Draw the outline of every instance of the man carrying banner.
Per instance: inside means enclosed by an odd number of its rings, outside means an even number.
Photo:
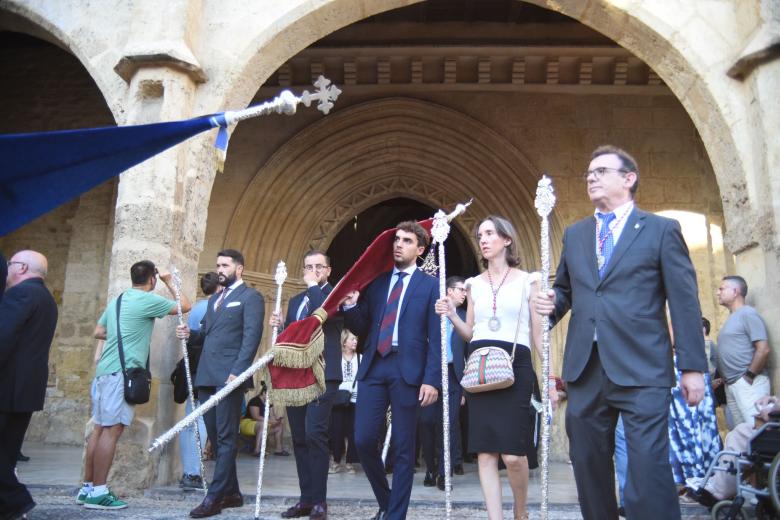
[[[326,389],[322,395],[307,405],[287,407],[288,419],[292,436],[299,484],[301,492],[299,501],[282,513],[282,518],[293,518],[307,516],[313,520],[325,520],[327,516],[327,505],[326,501],[329,453],[329,436],[330,416],[334,398],[342,378],[341,367],[340,328],[336,322],[329,320],[323,326],[325,341],[324,349]],[[290,301],[284,326],[288,327],[292,323],[310,316],[312,312],[321,306],[333,288],[327,280],[331,271],[330,259],[323,251],[313,250],[305,254],[303,265],[303,280],[308,286],[307,290],[292,297]],[[269,322],[272,327],[281,327],[281,317],[275,313]]]
[[[342,301],[346,327],[365,339],[363,360],[356,376],[361,386],[356,406],[355,440],[360,460],[379,505],[375,520],[402,519],[406,517],[413,479],[415,439],[418,409],[436,402],[441,379],[440,356],[440,320],[434,309],[438,294],[438,280],[418,270],[415,259],[423,253],[430,240],[427,231],[415,222],[402,222],[397,227],[392,244],[393,270],[380,275],[366,288],[362,297],[354,290]],[[395,459],[392,492],[388,484],[378,448],[381,427],[389,403],[393,419],[392,440]]]

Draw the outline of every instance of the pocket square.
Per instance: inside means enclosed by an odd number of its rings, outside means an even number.
[[[241,302],[235,301],[237,302],[231,302],[226,305],[227,309],[228,308],[239,306],[241,305]]]

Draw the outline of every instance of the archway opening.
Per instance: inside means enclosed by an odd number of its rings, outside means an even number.
[[[406,220],[421,220],[432,217],[436,209],[414,200],[402,197],[398,197],[381,202],[359,213],[337,233],[327,249],[333,265],[331,279],[338,282],[378,234]],[[447,241],[446,270],[447,275],[469,276],[478,271],[476,259],[467,239],[459,228],[453,226]]]

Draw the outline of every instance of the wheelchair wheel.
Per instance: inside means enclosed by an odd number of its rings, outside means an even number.
[[[730,514],[733,503],[731,500],[723,500],[714,505],[711,512],[711,518],[714,520],[748,520],[748,518],[741,506],[733,514]]]
[[[780,514],[780,474],[780,453],[775,455],[770,467],[768,474],[767,483],[771,501],[776,513]]]

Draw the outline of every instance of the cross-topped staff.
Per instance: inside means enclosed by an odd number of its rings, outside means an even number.
[[[194,395],[188,351],[186,339],[181,339],[180,344],[184,362],[187,386],[189,394],[190,408],[194,410],[196,406]],[[178,322],[180,326],[185,324],[184,322],[181,301],[181,275],[174,265],[171,270],[177,309]],[[208,492],[202,446],[197,421],[192,425],[194,432],[198,457],[200,463],[200,467],[204,493]]]
[[[548,520],[548,484],[549,468],[548,463],[550,432],[552,417],[549,397],[548,384],[550,380],[550,322],[548,316],[542,316],[542,345],[543,355],[542,370],[544,383],[541,387],[543,412],[542,429],[542,455],[541,460],[542,472],[541,477],[542,499],[540,506],[541,520]],[[548,217],[554,207],[556,200],[550,178],[545,175],[538,182],[535,200],[535,206],[541,219],[541,261],[542,265],[541,284],[541,293],[546,294],[549,289],[550,257],[549,234],[549,226]]]
[[[332,84],[330,80],[320,75],[314,85],[316,89],[314,93],[309,93],[308,91],[304,91],[301,96],[302,103],[308,108],[312,101],[318,101],[317,109],[327,115],[333,106],[333,102],[338,98],[342,91]]]
[[[258,477],[256,492],[255,509],[255,520],[259,519],[262,490],[264,467],[270,416],[271,400],[271,390],[269,389],[266,395],[264,414],[264,421],[259,462]],[[274,312],[278,315],[281,309],[282,287],[287,277],[287,273],[286,266],[284,261],[280,261],[277,266],[275,274],[275,281],[277,285],[275,307]],[[272,329],[272,334],[270,344],[272,347],[276,342],[279,328],[275,325]]]

